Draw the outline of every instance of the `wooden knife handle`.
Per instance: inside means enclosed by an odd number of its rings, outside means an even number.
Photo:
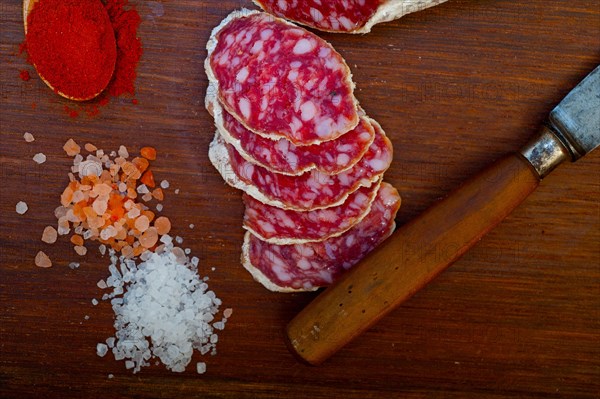
[[[288,324],[286,331],[289,349],[311,365],[321,363],[419,290],[460,257],[516,208],[539,185],[539,177],[530,164],[518,153],[502,159],[470,180],[443,200],[435,204],[415,219],[400,228],[377,249],[323,292]]]

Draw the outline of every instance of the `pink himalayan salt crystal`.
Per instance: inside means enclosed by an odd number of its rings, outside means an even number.
[[[52,263],[50,259],[43,251],[39,251],[36,256],[35,259],[35,265],[42,268],[48,268],[52,266]]]
[[[57,241],[57,237],[58,235],[57,231],[54,227],[50,226],[46,226],[44,230],[43,231],[41,240],[46,243],[51,244],[55,243]]]
[[[74,249],[77,254],[81,256],[84,256],[87,252],[87,248],[84,246],[75,246]]]
[[[139,241],[139,243],[145,248],[150,248],[154,246],[157,242],[158,240],[158,235],[157,231],[155,227],[150,227],[140,236]]]
[[[25,141],[29,143],[35,141],[35,139],[33,135],[29,132],[25,132],[23,138],[24,136]]]
[[[81,148],[80,147],[73,139],[69,139],[64,145],[63,148],[67,154],[67,155],[72,156],[74,156],[80,153]]]
[[[84,146],[85,150],[89,152],[92,152],[97,150],[97,147],[94,145],[90,143],[86,143]]]
[[[157,218],[154,222],[154,226],[155,226],[159,235],[161,235],[168,234],[171,228],[171,224],[170,220],[166,217],[161,216]]]
[[[134,223],[135,228],[141,232],[145,232],[149,227],[150,222],[149,221],[148,217],[145,215],[140,215],[135,221],[135,225]]]

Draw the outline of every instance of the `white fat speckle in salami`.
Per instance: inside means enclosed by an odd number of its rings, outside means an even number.
[[[293,53],[297,55],[300,55],[305,54],[313,50],[315,46],[314,45],[310,40],[303,38],[297,41],[293,49]]]
[[[240,69],[236,76],[236,80],[241,83],[244,83],[248,77],[249,73],[248,68],[244,67],[245,68]]]
[[[302,121],[308,121],[314,118],[317,113],[317,109],[315,105],[312,101],[307,101],[300,106],[301,113],[301,117]]]
[[[250,103],[248,99],[244,97],[241,97],[238,104],[240,112],[241,112],[243,116],[247,118],[250,116],[251,112],[251,107]]]

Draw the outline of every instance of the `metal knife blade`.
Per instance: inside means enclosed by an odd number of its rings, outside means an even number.
[[[600,66],[598,66],[572,90],[550,114],[549,119],[549,126],[568,149],[571,154],[571,160],[575,161],[600,145]]]

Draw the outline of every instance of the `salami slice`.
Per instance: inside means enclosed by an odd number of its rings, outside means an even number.
[[[247,231],[242,249],[242,263],[255,279],[270,290],[282,292],[309,291],[332,284],[342,272],[352,267],[390,235],[395,228],[394,219],[401,202],[398,192],[389,184],[383,182],[369,213],[362,221],[342,235],[321,242],[291,245],[278,245],[264,242]]]
[[[217,100],[215,87],[211,84],[207,90],[206,107],[214,117],[216,126],[226,142],[234,146],[237,151],[247,160],[274,172],[291,175],[299,175],[305,172],[315,169],[327,174],[336,174],[350,168],[360,160],[374,140],[375,134],[372,126],[363,115],[358,125],[349,132],[336,139],[319,144],[304,146],[296,146],[285,138],[281,138],[276,141],[260,136],[249,130],[229,113],[223,109]]]
[[[317,0],[254,0],[254,2],[266,11],[273,14],[313,28],[331,32],[352,33],[368,33],[374,24],[390,21],[411,13],[445,2],[447,0],[331,0],[327,1]]]
[[[342,205],[328,208],[305,212],[286,210],[266,205],[247,195],[243,197],[245,205],[244,228],[263,241],[280,245],[322,241],[329,238],[341,235],[358,223],[367,215],[379,189],[380,182],[369,187],[362,187],[350,195]]]
[[[341,205],[349,195],[360,187],[368,187],[379,179],[391,164],[393,151],[391,143],[379,125],[373,120],[369,120],[373,125],[376,133],[374,141],[360,161],[350,169],[336,175],[327,175],[321,172],[314,170],[299,176],[291,176],[275,173],[247,161],[230,145],[225,142],[218,132],[210,145],[209,152],[210,160],[228,184],[243,191],[259,201],[279,208],[305,211]]]
[[[354,86],[349,68],[339,53],[328,43],[314,34],[289,22],[258,11],[241,10],[232,12],[221,24],[214,29],[207,44],[208,56],[205,62],[205,67],[209,80],[217,85],[218,96],[225,109],[249,129],[267,138],[278,139],[283,137],[298,145],[310,145],[334,139],[353,129],[358,123],[357,101],[353,94]]]

